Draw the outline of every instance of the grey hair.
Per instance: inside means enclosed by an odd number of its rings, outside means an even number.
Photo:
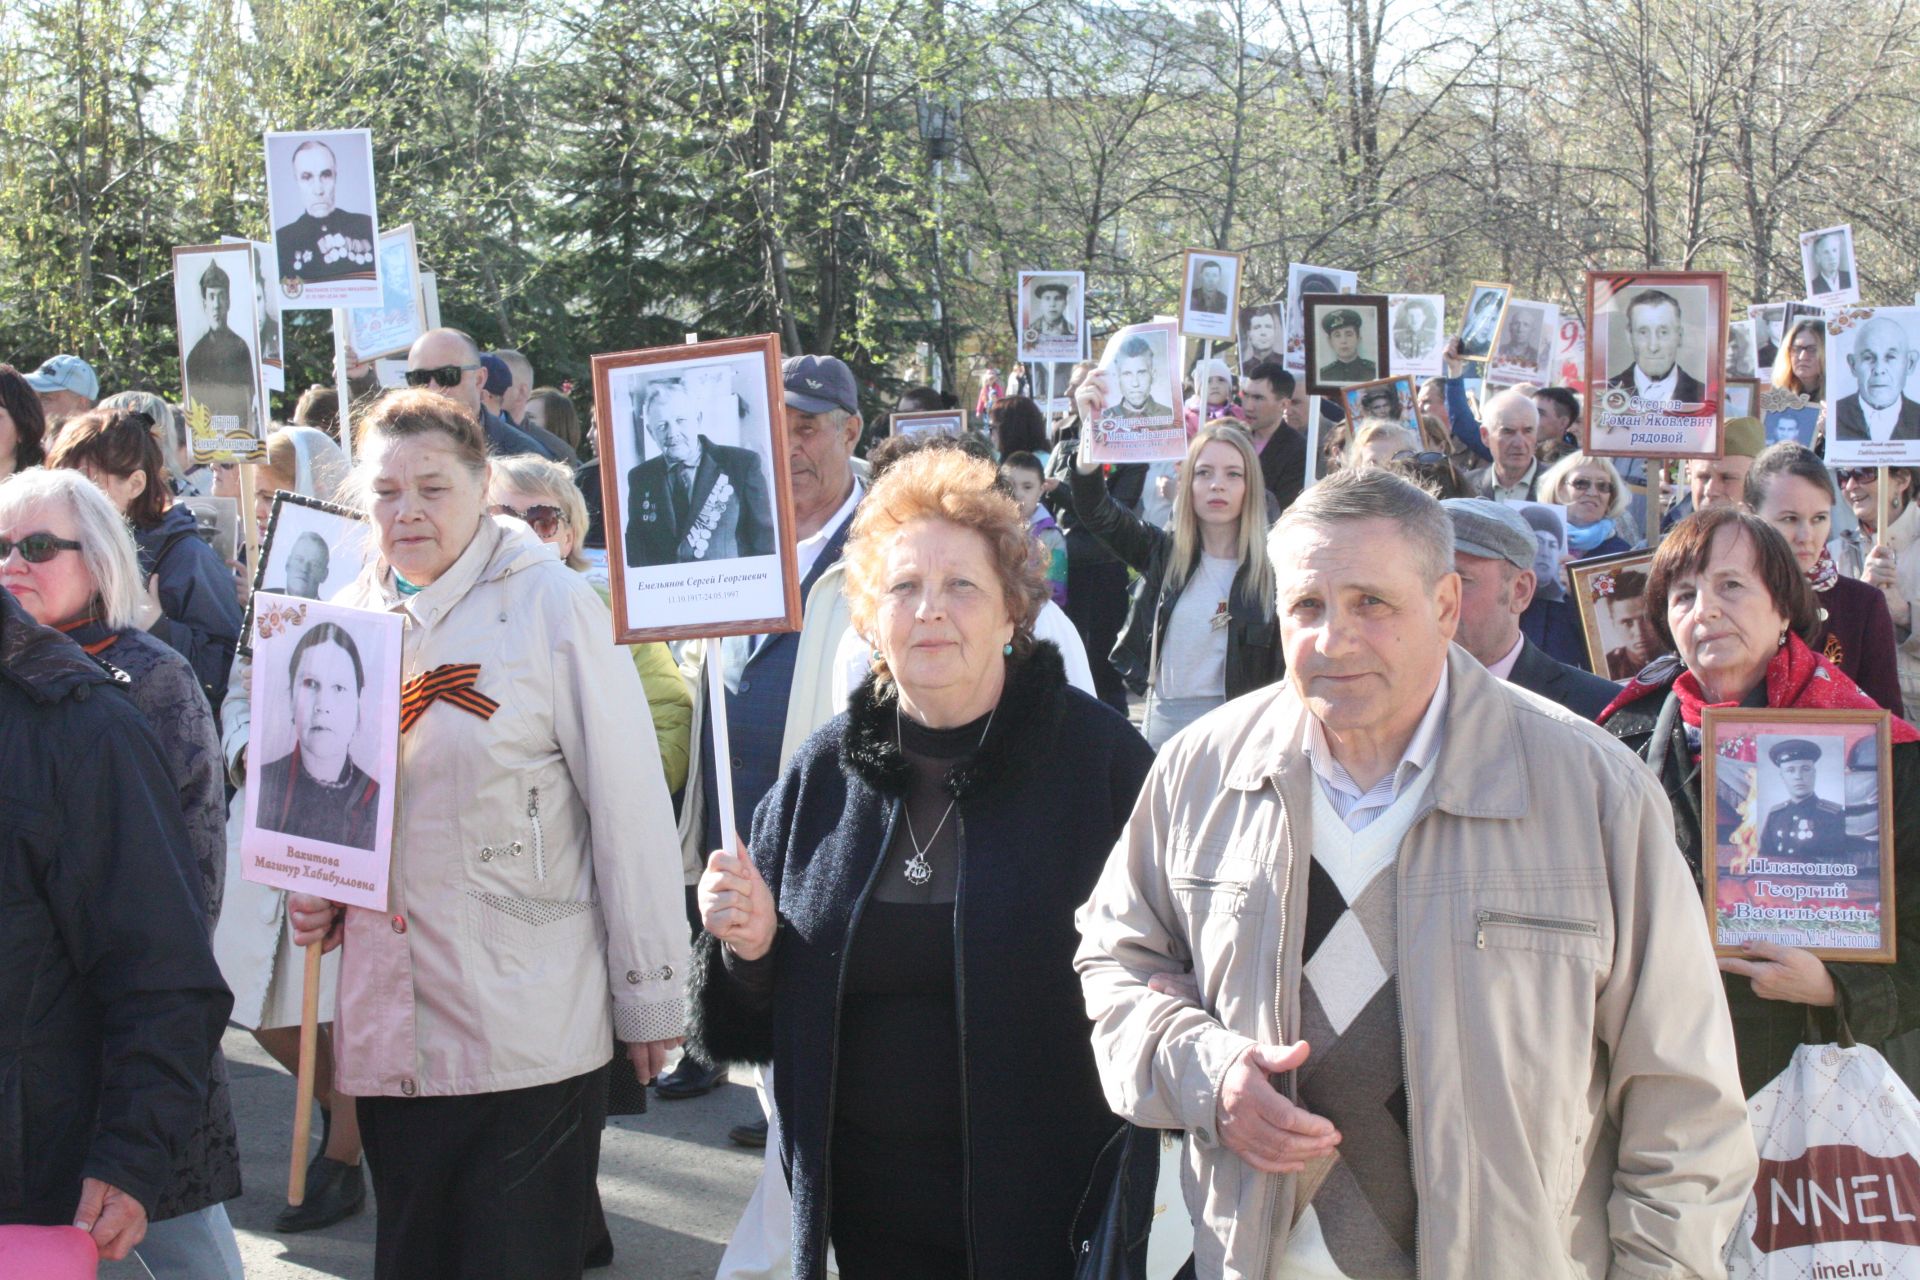
[[[1286,510],[1269,533],[1269,557],[1277,563],[1283,561],[1292,532],[1302,527],[1324,529],[1335,524],[1381,519],[1392,522],[1415,550],[1416,565],[1429,589],[1454,570],[1454,532],[1452,520],[1438,500],[1410,482],[1383,468],[1342,469],[1305,490]]]
[[[1623,479],[1615,466],[1606,458],[1589,456],[1577,450],[1564,456],[1540,476],[1535,492],[1545,495],[1542,500],[1551,503],[1559,503],[1557,495],[1561,485],[1577,469],[1584,466],[1599,466],[1613,486],[1613,493],[1603,518],[1618,519],[1628,510],[1630,496]]]
[[[1511,404],[1524,406],[1526,414],[1537,431],[1539,419],[1538,410],[1530,395],[1521,393],[1518,389],[1508,389],[1499,392],[1487,400],[1482,409],[1481,417],[1483,425],[1489,432],[1507,406]]]
[[[507,490],[514,490],[551,499],[574,534],[574,550],[565,563],[575,571],[585,571],[591,565],[582,552],[588,521],[585,499],[570,470],[563,465],[533,454],[520,454],[492,458],[492,476],[488,497],[490,502],[495,501],[495,495]]]
[[[93,583],[102,619],[110,629],[121,630],[135,626],[139,602],[144,595],[136,546],[129,527],[104,494],[78,470],[36,467],[17,473],[0,487],[0,525],[12,525],[28,507],[42,503],[63,505],[74,521],[83,561]]]

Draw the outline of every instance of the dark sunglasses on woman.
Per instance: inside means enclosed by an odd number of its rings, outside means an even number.
[[[519,519],[528,524],[543,541],[554,539],[565,516],[558,507],[550,505],[532,505],[523,512],[503,504],[493,504],[488,508],[489,514],[497,516],[503,515]]]
[[[410,369],[405,372],[405,379],[408,386],[417,388],[435,384],[444,389],[450,389],[458,385],[466,372],[481,368],[480,364],[462,364],[420,369]]]
[[[1835,471],[1836,481],[1841,484],[1871,484],[1877,482],[1877,471],[1873,468],[1840,468]]]
[[[47,532],[35,532],[16,540],[0,536],[0,563],[4,563],[17,547],[24,561],[35,564],[47,563],[62,551],[80,551],[84,546],[79,542],[60,538]]]

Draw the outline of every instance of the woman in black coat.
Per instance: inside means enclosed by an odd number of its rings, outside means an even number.
[[[692,1050],[704,1060],[774,1063],[774,1100],[793,1197],[793,1261],[799,1280],[822,1278],[830,1241],[844,1280],[886,1277],[1064,1280],[1073,1270],[1070,1230],[1098,1151],[1122,1127],[1103,1101],[1074,965],[1076,910],[1090,893],[1149,769],[1151,752],[1122,717],[1067,685],[1057,650],[1032,638],[1031,624],[1047,594],[1015,505],[995,488],[992,465],[944,449],[914,456],[892,467],[861,505],[846,556],[853,624],[876,643],[876,670],[840,716],[804,744],[755,816],[750,860],[716,852],[699,888],[705,926],[692,977]]]

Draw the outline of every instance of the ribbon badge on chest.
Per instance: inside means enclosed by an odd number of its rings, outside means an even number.
[[[480,664],[445,664],[433,670],[414,677],[402,687],[401,733],[408,732],[434,701],[443,700],[486,721],[499,709],[499,703],[478,691],[476,687]]]

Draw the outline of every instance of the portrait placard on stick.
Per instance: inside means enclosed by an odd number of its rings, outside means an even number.
[[[285,490],[274,491],[268,525],[256,562],[238,649],[243,656],[251,654],[253,600],[263,593],[328,602],[350,587],[377,554],[377,540],[366,514],[356,509]]]
[[[1236,342],[1236,357],[1239,375],[1244,378],[1258,363],[1285,362],[1284,338],[1285,330],[1284,301],[1277,301],[1239,307]]]
[[[245,461],[263,459],[266,415],[257,348],[259,338],[251,282],[253,267],[251,247],[245,242],[177,248],[173,249],[175,303],[183,386],[182,395],[193,453],[197,460],[232,459]]]
[[[1306,388],[1309,394],[1339,396],[1346,387],[1375,380],[1393,373],[1384,351],[1387,331],[1388,299],[1385,295],[1306,294],[1301,298],[1303,321],[1306,327]]]
[[[330,309],[344,307],[381,307],[379,241],[371,135],[366,129],[265,133],[264,138],[268,201],[282,307],[296,309]]]
[[[1806,301],[1822,307],[1860,301],[1854,249],[1850,225],[1842,225],[1801,233],[1800,240]]]
[[[1242,255],[1232,252],[1191,248],[1184,251],[1179,325],[1181,334],[1216,341],[1231,341],[1235,335]]]
[[[1491,355],[1513,287],[1510,283],[1474,281],[1470,286],[1459,334],[1462,355],[1469,360],[1485,361]]]
[[[1123,463],[1182,459],[1188,442],[1179,411],[1178,342],[1173,323],[1159,322],[1121,328],[1109,338],[1099,366],[1107,374],[1108,402],[1084,436],[1080,446],[1090,461]]]
[[[595,405],[616,634],[619,643],[797,630],[801,607],[792,510],[787,429],[777,335],[768,335],[593,356]]]
[[[257,596],[252,626],[251,740],[248,750],[246,812],[240,845],[244,879],[377,911],[386,910],[401,707],[402,616],[267,593]]]
[[[1018,273],[1018,336],[1017,359],[1021,362],[1072,361],[1085,358],[1087,351],[1085,319],[1085,274],[1077,271],[1022,271]]]
[[[1647,613],[1646,587],[1653,551],[1633,551],[1576,561],[1567,566],[1573,597],[1580,613],[1591,670],[1615,682],[1625,682],[1669,650],[1661,641]]]
[[[1394,372],[1422,379],[1440,376],[1443,372],[1445,346],[1447,337],[1445,327],[1445,300],[1443,295],[1389,294],[1389,323],[1392,337],[1391,366]]]
[[[1484,380],[1490,385],[1510,386],[1526,383],[1542,386],[1550,384],[1558,335],[1558,306],[1536,301],[1511,300],[1505,309],[1493,350],[1488,359]]]
[[[1847,306],[1830,309],[1826,318],[1825,379],[1829,424],[1826,459],[1831,466],[1920,466],[1920,402],[1914,398],[1914,368],[1920,360],[1920,307],[1882,308]]]
[[[1593,456],[1712,459],[1721,455],[1725,381],[1726,287],[1724,272],[1589,272],[1587,282],[1589,410],[1586,421],[1584,451]]]
[[[1704,892],[1717,955],[1738,955],[1743,942],[1761,940],[1811,951],[1821,959],[1890,964],[1895,958],[1895,903],[1890,714],[1883,710],[1778,710],[1708,707],[1702,717]]]
[[[1286,368],[1298,377],[1306,372],[1306,324],[1303,314],[1303,299],[1308,294],[1354,294],[1357,289],[1357,273],[1346,270],[1291,263],[1288,275],[1286,344]]]
[[[349,326],[347,346],[349,360],[357,363],[390,356],[402,356],[427,329],[424,301],[419,285],[414,227],[409,223],[380,234],[380,251],[382,303],[376,307],[356,307],[348,310]]]
[[[898,436],[931,435],[965,436],[967,429],[967,410],[958,408],[951,410],[935,410],[889,414],[889,434]]]

